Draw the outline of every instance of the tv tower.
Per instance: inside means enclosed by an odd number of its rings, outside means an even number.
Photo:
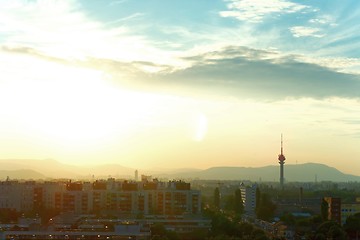
[[[278,158],[280,166],[280,187],[283,188],[284,184],[284,166],[286,158],[285,157],[283,154],[283,137],[281,133],[281,152],[278,156]]]

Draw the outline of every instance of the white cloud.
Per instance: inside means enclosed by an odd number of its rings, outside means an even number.
[[[291,13],[298,12],[307,8],[307,6],[299,4],[284,0],[227,0],[230,2],[227,6],[230,11],[224,11],[220,12],[220,16],[225,17],[234,17],[238,19],[243,21],[258,22],[262,21],[265,17],[271,14],[278,13]]]
[[[118,19],[107,23],[107,25],[122,23],[141,17],[145,14],[142,13],[136,13],[129,15],[129,16]]]
[[[325,36],[325,35],[321,33],[321,29],[312,27],[296,26],[295,27],[291,27],[290,30],[294,37],[298,37],[296,38],[303,37],[315,37],[320,38]]]
[[[309,57],[304,55],[297,55],[293,57],[300,62],[302,62],[319,65],[333,70],[339,72],[359,75],[360,73],[360,59],[356,58],[336,57],[317,57],[313,56]]]
[[[122,4],[126,2],[128,0],[116,0],[111,2],[108,4],[111,6]]]
[[[323,25],[325,24],[329,24],[333,23],[333,21],[331,17],[329,16],[321,16],[323,17],[313,18],[309,20],[309,23],[314,24],[319,24]]]
[[[179,64],[175,56],[176,53],[157,48],[151,41],[137,32],[135,27],[130,28],[124,25],[104,23],[93,19],[87,15],[78,1],[69,0],[53,1],[42,0],[31,2],[23,0],[8,0],[0,2],[0,31],[4,39],[0,43],[1,45],[11,47],[21,47],[32,48],[46,55],[51,56],[68,59],[78,59],[95,58],[112,59],[118,61],[130,62],[135,61],[147,61],[162,64]],[[142,16],[137,13],[121,20]]]

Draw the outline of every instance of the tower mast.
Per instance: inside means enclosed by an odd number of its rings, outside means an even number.
[[[281,152],[278,156],[278,158],[280,166],[280,187],[283,188],[284,186],[284,166],[286,158],[285,157],[283,153],[283,136],[281,133]]]

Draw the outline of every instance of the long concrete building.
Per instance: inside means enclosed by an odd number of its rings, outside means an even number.
[[[112,179],[90,182],[54,181],[42,182],[26,181],[28,182],[8,181],[0,182],[0,209],[9,209],[18,212],[22,212],[35,211],[43,209],[50,209],[55,210],[61,213],[88,214],[107,213],[132,216],[141,215],[170,215],[199,214],[201,211],[201,198],[200,191],[196,190],[191,190],[190,184],[182,181],[177,181],[161,182],[156,180],[139,182],[123,180],[119,181]]]

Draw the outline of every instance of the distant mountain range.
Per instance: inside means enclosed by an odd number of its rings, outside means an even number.
[[[0,160],[0,180],[4,180],[8,177],[11,179],[33,179],[60,178],[83,179],[116,177],[114,178],[134,179],[134,173],[135,169],[129,168],[116,164],[110,164],[87,166],[77,166],[64,164],[54,160],[34,160],[26,159],[22,160],[12,159]],[[203,170],[187,168],[188,169],[174,169],[170,170],[164,169],[152,170],[143,170],[139,169],[139,176],[145,174],[164,179],[192,179],[215,180],[239,180],[262,181],[279,181],[279,166],[252,167],[214,167]],[[313,163],[306,163],[304,164],[290,165],[285,165],[285,178],[287,182],[305,182],[324,181],[344,182],[351,181],[360,181],[360,176],[357,176],[343,173],[336,169],[323,164]]]
[[[38,172],[32,170],[26,169],[22,169],[18,170],[0,170],[0,180],[4,180],[8,178],[11,179],[35,179],[33,180],[42,179],[46,179],[46,176]]]
[[[254,168],[248,167],[215,167],[195,172],[182,173],[169,175],[169,177],[178,178],[196,178],[206,180],[216,179],[223,180],[239,180],[262,181],[279,181],[279,166],[275,166],[258,167]],[[360,176],[357,176],[343,173],[336,169],[323,164],[313,163],[304,163],[306,164],[288,165],[284,165],[285,179],[288,182],[314,182],[316,178],[319,181],[332,181],[337,182],[360,181]]]
[[[134,169],[121,166],[122,165],[114,164],[93,165],[85,166],[78,166],[74,165],[64,164],[55,160],[49,159],[42,160],[24,159],[9,159],[5,160],[0,160],[0,178],[4,178],[5,175],[13,179],[17,178],[28,179],[61,178],[65,178],[80,179],[87,178],[89,179],[93,177],[98,178],[119,177],[126,178],[130,178],[134,176]],[[38,175],[34,174],[38,172]],[[29,171],[28,173],[25,171]]]

